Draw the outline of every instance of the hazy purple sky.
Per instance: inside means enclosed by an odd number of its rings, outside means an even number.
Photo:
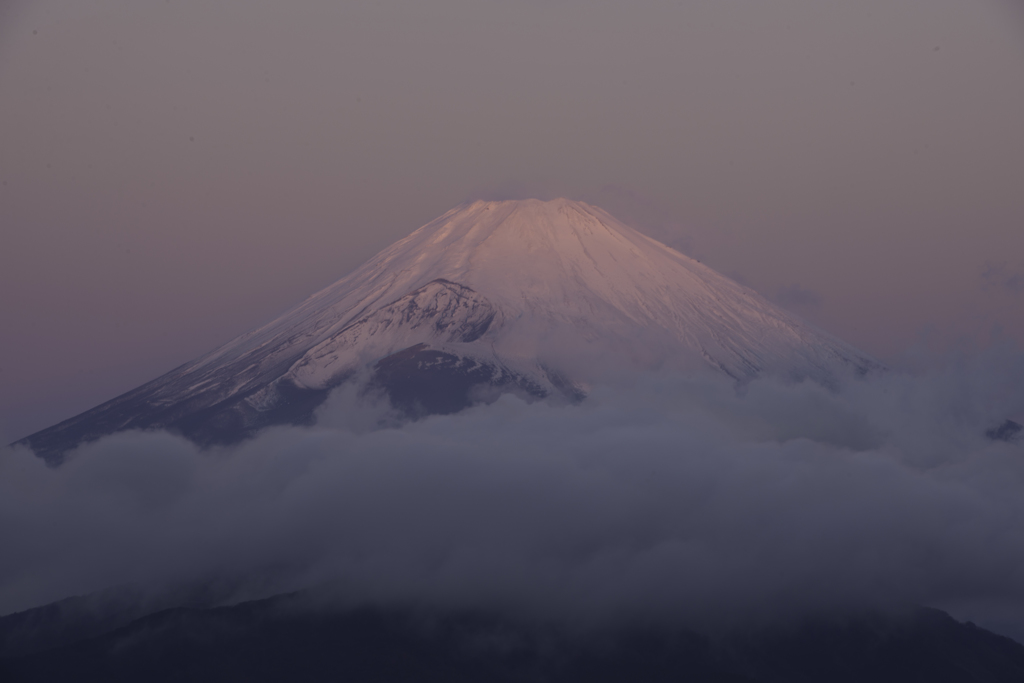
[[[1024,10],[1012,0],[695,0],[688,2],[519,1],[341,2],[322,0],[37,0],[0,6],[0,436],[19,437],[113,397],[267,320],[415,228],[471,196],[565,195],[595,203],[744,283],[890,363],[922,338],[939,348],[987,341],[993,329],[1024,342]]]

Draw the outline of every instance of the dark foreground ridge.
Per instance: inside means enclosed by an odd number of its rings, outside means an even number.
[[[681,629],[642,627],[608,629],[583,636],[553,627],[480,614],[441,614],[411,609],[314,610],[301,593],[221,608],[174,608],[125,622],[114,613],[97,614],[91,622],[66,603],[0,618],[0,680],[11,683],[35,681],[260,682],[352,681],[389,683],[396,681],[597,683],[683,681],[743,683],[914,683],[1018,683],[1024,679],[1024,646],[929,608],[892,615],[863,615],[857,618],[811,620],[795,626],[714,639]]]

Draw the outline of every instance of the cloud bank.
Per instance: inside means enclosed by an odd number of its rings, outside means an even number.
[[[985,428],[1024,411],[1024,355],[1006,350],[947,363],[944,368],[912,377],[894,373],[851,384],[837,394],[810,384],[786,385],[762,379],[744,388],[675,376],[645,377],[596,389],[580,406],[529,405],[511,396],[461,414],[401,423],[383,407],[342,388],[331,397],[314,428],[276,428],[236,448],[206,453],[167,433],[123,433],[83,447],[61,468],[50,469],[25,449],[5,449],[0,457],[0,614],[123,584],[158,587],[222,579],[243,580],[240,598],[326,584],[343,604],[410,602],[455,608],[486,608],[586,624],[624,618],[671,620],[709,629],[839,610],[923,604],[955,608],[954,613],[1013,629],[1003,618],[1024,603],[1024,447],[985,439]]]

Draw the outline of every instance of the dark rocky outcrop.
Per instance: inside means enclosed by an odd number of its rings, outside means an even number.
[[[312,606],[308,595],[298,594],[227,607],[169,609],[120,623],[107,611],[91,630],[80,619],[73,634],[50,640],[48,648],[27,648],[24,637],[0,659],[0,678],[6,682],[116,681],[248,681],[352,681],[389,683],[397,681],[598,683],[684,681],[744,683],[1016,683],[1024,679],[1024,646],[931,609],[806,620],[786,627],[764,628],[738,635],[710,637],[681,628],[632,625],[579,631],[492,614],[440,612],[409,608],[330,609]],[[38,627],[61,611],[43,607],[49,613],[13,615],[0,619],[0,647],[33,619]]]

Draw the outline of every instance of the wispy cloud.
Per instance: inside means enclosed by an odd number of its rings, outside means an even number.
[[[989,261],[982,266],[980,275],[983,289],[988,290],[995,290],[1018,294],[1024,293],[1024,264],[1012,265],[1006,262],[995,262]]]
[[[776,302],[784,307],[797,310],[816,309],[821,306],[822,300],[819,294],[813,290],[805,287],[798,283],[780,288],[777,293],[775,298]]]

